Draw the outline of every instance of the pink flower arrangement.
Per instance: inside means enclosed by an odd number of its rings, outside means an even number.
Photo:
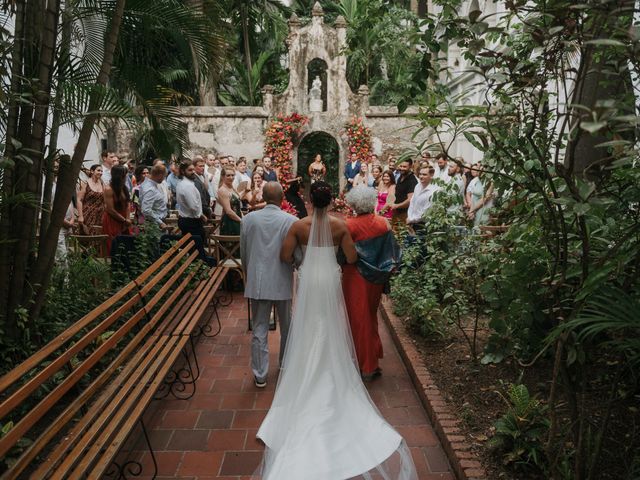
[[[278,115],[274,121],[268,126],[265,132],[266,141],[265,139],[264,154],[270,156],[274,167],[279,173],[279,181],[286,190],[286,181],[292,178],[292,164],[293,144],[294,140],[301,132],[303,128],[308,122],[307,117],[294,112],[288,116]]]
[[[371,160],[372,153],[371,130],[362,124],[362,118],[353,117],[350,122],[345,125],[345,132],[348,138],[349,144],[349,151],[352,153],[356,153],[358,159],[367,163]]]
[[[283,199],[283,200],[280,207],[284,212],[288,213],[297,217],[298,216],[298,212],[297,211],[287,200]]]
[[[344,192],[341,192],[339,196],[334,199],[333,204],[333,211],[344,215],[345,216],[355,216],[355,212],[353,210],[346,202],[344,198]]]

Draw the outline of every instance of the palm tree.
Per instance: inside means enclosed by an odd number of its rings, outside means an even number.
[[[16,2],[15,7],[15,33],[11,55],[11,83],[7,92],[7,115],[4,160],[0,167],[0,322],[9,337],[17,338],[25,327],[32,331],[43,304],[53,264],[59,230],[71,198],[90,138],[96,125],[121,118],[133,125],[145,125],[150,138],[162,147],[169,143],[166,139],[173,138],[181,145],[187,141],[185,125],[176,120],[176,106],[197,89],[195,85],[194,63],[205,75],[222,65],[222,35],[217,21],[191,9],[178,0],[117,0],[110,2],[95,0],[65,0],[63,9],[60,0],[48,0],[41,5],[36,2]],[[42,223],[39,246],[35,236],[42,185],[42,172],[45,166],[45,141],[51,107],[56,125],[69,124],[78,130],[78,141],[72,158],[61,157],[57,186],[49,223]],[[135,53],[135,68],[127,68],[132,62],[125,57]],[[81,48],[69,48],[69,39],[76,41]],[[217,4],[214,0],[206,0],[206,4],[210,10]],[[55,148],[55,129],[50,145]],[[179,43],[177,60],[173,53]],[[62,48],[58,43],[60,29]]]
[[[233,24],[240,29],[240,43],[246,71],[249,76],[254,64],[252,57],[252,53],[259,37],[275,40],[279,46],[286,35],[286,24],[284,19],[290,15],[291,9],[278,0],[227,0],[227,10]],[[253,97],[255,93],[251,84],[249,84],[249,97]],[[258,45],[261,50],[265,50],[264,45]]]

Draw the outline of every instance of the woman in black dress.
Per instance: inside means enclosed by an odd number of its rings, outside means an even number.
[[[304,201],[300,193],[300,190],[302,178],[301,177],[297,177],[286,181],[288,189],[287,187],[285,194],[286,201],[290,203],[295,209],[297,213],[297,217],[301,219],[307,216],[308,214]]]

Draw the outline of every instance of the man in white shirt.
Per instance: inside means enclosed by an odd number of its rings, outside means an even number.
[[[436,156],[436,162],[435,171],[433,179],[437,179],[441,180],[445,183],[449,183],[450,177],[448,171],[448,165],[447,156],[445,153],[441,153]]]
[[[407,224],[411,225],[416,233],[420,233],[424,229],[425,221],[423,217],[428,210],[432,205],[433,195],[441,188],[431,183],[434,176],[435,171],[434,167],[424,166],[419,170],[419,182],[416,186],[408,208],[407,219]]]
[[[101,154],[101,158],[103,170],[103,174],[101,178],[105,185],[110,185],[111,177],[111,168],[118,164],[118,157],[113,152],[104,150]]]
[[[237,191],[242,182],[246,182],[247,189],[249,189],[251,185],[251,179],[247,172],[247,164],[245,159],[242,156],[238,161],[236,165],[236,174],[234,179],[233,186]]]
[[[141,184],[140,189],[141,210],[145,218],[145,222],[156,223],[162,229],[166,228],[164,221],[168,212],[166,194],[161,186],[166,174],[166,169],[161,162],[152,167],[149,177]]]
[[[176,196],[178,212],[178,226],[184,236],[189,232],[194,238],[202,260],[210,264],[215,264],[215,261],[205,254],[203,246],[206,239],[206,234],[204,230],[204,224],[207,220],[202,210],[202,201],[200,193],[194,182],[196,175],[195,168],[192,162],[187,159],[182,159],[179,165],[179,174],[176,189]]]

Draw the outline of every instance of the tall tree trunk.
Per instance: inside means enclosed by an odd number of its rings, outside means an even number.
[[[586,46],[582,51],[581,63],[579,67],[572,103],[588,107],[591,110],[597,110],[596,105],[599,100],[606,99],[615,100],[619,115],[635,114],[635,105],[627,100],[634,98],[630,70],[626,66],[628,60],[624,49],[614,50],[606,46],[592,44]],[[634,0],[621,0],[617,2],[602,2],[602,9],[590,12],[590,22],[587,40],[610,39],[614,35],[620,36],[620,32],[628,32],[633,20]],[[606,148],[596,146],[609,140],[605,135],[597,132],[593,134],[575,128],[577,135],[568,142],[565,158],[565,165],[571,173],[581,174],[595,164],[599,164],[609,156]],[[577,109],[573,111],[575,125],[579,120],[592,121],[591,113]],[[617,70],[611,67],[616,61],[621,68]],[[614,52],[620,52],[615,59]]]
[[[68,13],[69,5],[66,5],[62,13],[62,34],[60,48],[60,53],[58,57],[58,74],[55,88],[56,92],[53,108],[52,118],[48,150],[44,167],[44,182],[42,198],[42,202],[40,210],[40,232],[39,245],[43,242],[49,223],[51,211],[52,190],[54,175],[53,169],[55,156],[57,155],[59,133],[61,120],[62,98],[60,86],[63,80],[63,72],[69,61],[71,34],[71,19]]]
[[[249,98],[253,100],[253,88],[250,81],[251,77],[252,65],[251,50],[250,46],[249,29],[248,8],[245,3],[241,7],[241,17],[243,40],[244,52],[245,60],[245,64],[247,71],[247,77],[249,80],[248,84],[249,94]]]
[[[16,312],[24,297],[25,287],[30,283],[28,277],[30,264],[33,259],[37,213],[37,205],[41,188],[41,174],[47,124],[49,99],[57,36],[57,26],[60,0],[32,0],[25,3],[23,34],[24,43],[21,64],[16,71],[26,79],[12,95],[31,92],[31,101],[19,106],[18,127],[13,136],[17,141],[10,152],[14,165],[11,169],[10,195],[19,195],[27,197],[7,212],[11,227],[8,237],[10,259],[8,285],[3,283],[3,298],[7,299],[2,305],[7,326],[15,333]]]
[[[23,88],[23,75],[22,68],[24,60],[25,38],[26,8],[24,2],[16,2],[15,33],[12,55],[12,76],[10,90],[4,158],[13,159],[15,154],[14,141],[17,141],[17,128],[20,112],[19,98]],[[10,291],[9,287],[12,269],[12,253],[14,245],[12,231],[12,209],[7,201],[14,195],[14,168],[4,168],[2,178],[2,192],[4,200],[0,205],[0,305],[4,306],[8,305]],[[9,311],[3,307],[0,311],[0,320],[4,320],[5,327],[8,335],[15,338],[16,334],[15,324],[9,320]]]
[[[46,292],[50,279],[54,261],[58,235],[63,222],[64,216],[72,197],[76,180],[79,174],[94,127],[98,119],[97,115],[92,113],[85,117],[71,162],[65,165],[61,164],[50,223],[43,242],[40,247],[40,254],[34,268],[31,283],[37,285],[29,313],[29,318],[34,319],[38,317],[44,302]],[[96,82],[97,86],[106,86],[113,63],[114,55],[122,23],[126,0],[116,0],[115,8],[109,28],[101,67]],[[94,112],[99,108],[100,96],[98,92],[94,91],[91,96],[89,104],[89,111]]]

